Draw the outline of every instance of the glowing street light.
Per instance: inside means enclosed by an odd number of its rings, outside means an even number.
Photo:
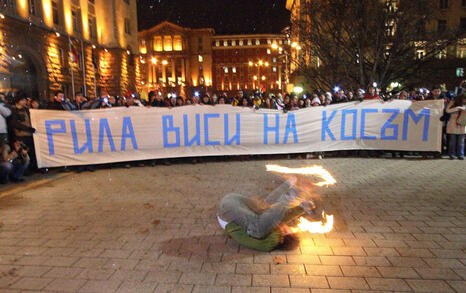
[[[54,34],[58,37],[60,37],[60,33],[58,32],[57,32]]]
[[[265,62],[265,66],[268,67],[269,66],[269,62]]]
[[[253,66],[253,62],[251,61],[249,61],[249,66]]]
[[[298,86],[296,87],[294,87],[293,92],[296,92],[294,93],[298,94],[302,93],[304,89],[302,87]]]
[[[274,49],[278,49],[278,45],[275,43],[273,44],[272,45],[273,50]]]
[[[163,60],[162,63],[163,65],[167,65],[168,63],[168,61],[167,60]]]
[[[152,57],[151,60],[153,64],[157,64],[157,59],[154,57]]]
[[[291,47],[295,48],[298,47],[298,43],[297,42],[293,42],[291,45]]]
[[[0,14],[0,17],[1,19],[5,19],[5,15],[4,14]]]
[[[265,76],[262,76],[262,79],[263,81],[267,79],[266,78]]]
[[[297,46],[296,49],[297,51],[298,49],[298,51],[302,49],[301,46]]]
[[[261,59],[258,63],[260,63],[258,64],[262,66],[263,65],[263,61]]]
[[[253,76],[253,79],[256,80],[259,78],[257,76]]]
[[[372,84],[374,88],[377,88],[378,85],[377,82],[373,82],[373,84]]]

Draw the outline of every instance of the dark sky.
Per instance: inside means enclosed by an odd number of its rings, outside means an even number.
[[[243,34],[266,33],[278,33],[289,24],[289,13],[285,8],[286,0],[138,0],[138,18],[139,30],[146,29],[158,24],[163,21],[167,20],[184,27],[199,28],[213,27],[217,34]]]

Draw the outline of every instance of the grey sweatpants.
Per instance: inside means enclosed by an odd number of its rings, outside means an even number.
[[[267,196],[264,200],[270,207],[261,213],[259,214],[251,209],[252,206],[256,205],[255,201],[248,197],[235,193],[227,194],[222,200],[220,204],[218,215],[221,219],[227,222],[233,222],[243,227],[247,234],[255,238],[262,238],[271,232],[271,230],[278,226],[282,221],[290,208],[289,197],[285,196],[288,193],[298,193],[285,182]]]

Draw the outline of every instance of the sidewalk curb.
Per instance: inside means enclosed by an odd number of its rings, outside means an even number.
[[[29,190],[30,189],[58,180],[69,176],[73,174],[74,173],[59,173],[50,178],[42,179],[36,181],[32,181],[28,183],[21,185],[16,186],[10,189],[4,191],[0,191],[0,199],[12,195]]]

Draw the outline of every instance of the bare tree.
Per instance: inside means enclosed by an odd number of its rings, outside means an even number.
[[[439,54],[443,54],[447,47],[453,45],[460,37],[460,31],[438,30],[431,27],[435,17],[436,1],[428,0],[359,0],[355,1],[339,0],[312,0],[302,4],[300,16],[292,19],[292,28],[295,34],[300,38],[301,53],[290,61],[296,65],[297,70],[296,74],[303,76],[310,85],[319,88],[329,88],[336,84],[350,88],[364,87],[376,81],[383,90],[393,81],[404,83],[408,82],[422,70],[428,70],[431,63]]]

